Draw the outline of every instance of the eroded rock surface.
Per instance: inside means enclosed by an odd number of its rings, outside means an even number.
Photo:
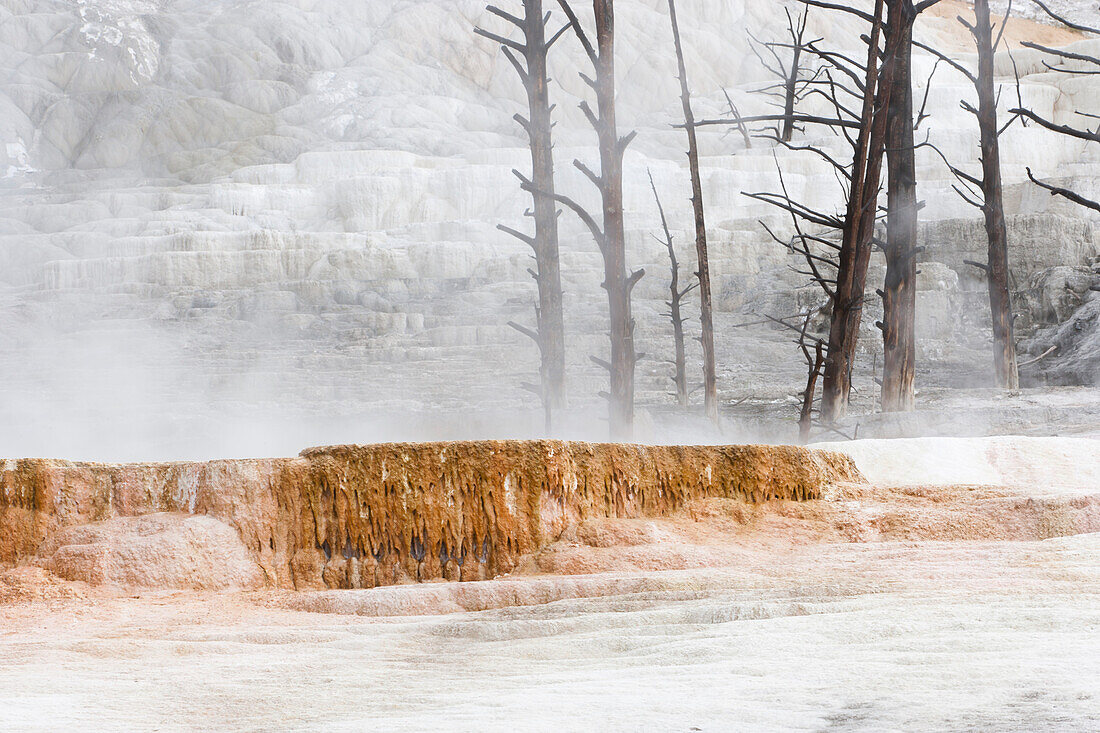
[[[1063,323],[1042,330],[1026,344],[1031,357],[1021,373],[1021,378],[1039,384],[1100,386],[1100,274],[1095,274],[1081,297],[1082,305]]]
[[[16,563],[46,555],[45,565],[61,576],[98,583],[195,587],[250,586],[259,582],[223,529],[235,528],[251,562],[258,564],[266,585],[300,589],[357,588],[433,579],[480,580],[513,570],[520,561],[558,538],[568,526],[589,518],[662,516],[676,512],[695,500],[713,497],[755,503],[777,500],[802,501],[819,498],[826,486],[862,478],[849,457],[794,447],[750,446],[673,447],[571,443],[559,441],[488,441],[484,442],[347,446],[305,450],[299,458],[199,463],[110,465],[41,460],[7,461],[0,479],[0,562]],[[179,520],[160,512],[210,516],[209,521]],[[201,567],[192,573],[177,559],[182,553]],[[211,568],[218,553],[225,553],[222,575]]]
[[[60,578],[97,585],[167,589],[176,588],[202,590],[246,589],[263,586],[264,575],[232,526],[208,516],[171,513],[157,513],[136,517],[119,517],[96,523],[66,527],[50,536],[38,552],[40,564]]]

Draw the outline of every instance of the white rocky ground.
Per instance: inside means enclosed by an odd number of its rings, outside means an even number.
[[[479,0],[352,3],[329,0],[218,1],[205,0],[3,0],[0,4],[0,172],[0,436],[6,453],[120,459],[272,453],[310,443],[531,433],[540,422],[520,384],[535,373],[536,353],[506,322],[533,319],[527,252],[493,227],[500,221],[521,227],[525,202],[508,170],[527,164],[513,113],[520,109],[520,89],[495,47],[470,33],[475,23],[493,24]],[[765,313],[788,314],[818,297],[790,267],[797,262],[765,237],[756,219],[771,216],[740,193],[775,188],[773,151],[718,130],[704,137],[723,397],[754,431],[757,412],[787,419],[804,370],[785,334],[764,328],[732,329]],[[637,292],[640,349],[654,357],[640,365],[641,436],[668,441],[662,409],[669,404],[669,329],[662,316],[666,267],[645,170],[652,169],[683,246],[691,242],[681,136],[669,128],[678,110],[662,0],[643,0],[619,8],[621,123],[641,131],[628,163],[627,202],[631,262],[650,271]],[[1096,152],[1031,128],[1015,128],[1005,139],[1005,168],[1023,326],[1066,321],[1088,298],[1097,243],[1091,220],[1022,183],[1025,167],[1094,190]],[[985,383],[988,374],[983,285],[963,259],[982,259],[981,228],[949,188],[943,164],[925,150],[920,162],[929,252],[921,282],[921,389]],[[762,107],[750,92],[763,78],[746,45],[746,30],[768,37],[781,32],[774,3],[681,0],[689,66],[702,116],[721,114],[725,87],[747,113]],[[565,217],[563,264],[573,405],[581,414],[563,435],[601,438],[598,399],[605,378],[587,359],[606,350],[598,253],[573,219]],[[586,184],[567,163],[592,156],[590,133],[579,118],[575,44],[565,40],[554,68],[561,188],[583,198]],[[1017,52],[1025,101],[1060,120],[1097,107],[1091,79],[1052,75],[1028,52]],[[960,77],[941,67],[933,84],[925,128],[948,154],[973,166],[978,147],[957,100],[968,95]],[[778,155],[792,190],[816,202],[836,201],[832,177],[804,156]],[[964,6],[950,1],[921,25],[921,35],[969,59],[955,15]],[[873,299],[856,397],[859,410],[873,410]],[[817,19],[811,30],[844,48],[854,43],[855,27]],[[1065,43],[1064,33],[1022,23],[1008,35]],[[1059,3],[1087,20],[1091,4]],[[921,57],[919,97],[932,63]],[[1011,65],[1001,59],[1002,82],[1011,80]]]
[[[814,541],[814,525],[799,525],[794,514],[763,510],[755,522],[732,527],[717,517],[602,526],[602,539],[566,541],[539,563],[590,562],[595,571],[570,577],[543,574],[477,583],[439,584],[308,594],[213,594],[133,590],[113,595],[31,576],[22,587],[8,579],[8,604],[0,604],[0,728],[23,731],[82,730],[578,730],[1094,730],[1100,721],[1100,466],[1095,441],[1000,439],[988,440],[862,441],[846,445],[869,478],[905,485],[874,496],[832,495],[825,512],[842,511],[851,541]],[[1070,515],[1093,533],[1074,534]],[[1002,488],[957,484],[972,481],[1002,483]]]
[[[0,634],[0,726],[19,731],[90,730],[569,730],[943,730],[1084,731],[1100,726],[1100,605],[1100,543],[1096,534],[1042,542],[913,547],[912,543],[848,546],[778,558],[757,575],[723,572],[685,573],[616,590],[610,582],[600,598],[454,615],[377,619],[261,609],[221,597],[161,595],[91,604],[70,603],[52,612],[3,611],[5,629]]]

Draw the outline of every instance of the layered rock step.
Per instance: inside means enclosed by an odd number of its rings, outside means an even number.
[[[298,458],[190,463],[103,464],[29,459],[5,461],[0,479],[0,563],[43,565],[65,578],[95,582],[169,584],[175,567],[193,587],[194,571],[180,566],[178,554],[184,550],[205,566],[215,566],[201,538],[211,538],[225,547],[225,576],[215,576],[209,585],[256,584],[261,576],[241,567],[241,546],[261,571],[263,585],[286,588],[357,588],[436,579],[481,580],[511,571],[524,559],[559,538],[569,526],[586,519],[666,516],[701,498],[724,498],[755,504],[772,500],[803,501],[820,498],[827,485],[863,480],[852,460],[840,454],[793,447],[740,446],[674,447],[576,443],[557,441],[491,441],[330,447],[305,450]],[[238,531],[241,543],[226,542],[225,525]],[[129,568],[126,556],[149,568]],[[190,521],[199,515],[215,524]]]

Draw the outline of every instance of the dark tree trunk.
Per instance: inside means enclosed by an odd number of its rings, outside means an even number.
[[[983,172],[984,213],[988,244],[988,263],[989,293],[994,341],[995,376],[999,387],[1012,391],[1019,389],[1019,380],[1009,285],[1009,271],[1007,249],[1007,232],[1004,213],[999,146],[999,131],[996,96],[994,85],[994,45],[988,0],[975,0],[975,25],[974,32],[978,53],[978,120],[980,129]]]
[[[682,313],[682,301],[695,285],[690,285],[681,290],[679,286],[679,264],[675,249],[674,242],[660,198],[651,174],[649,178],[662,224],[665,245],[668,251],[670,262],[670,300],[666,302],[670,309],[668,315],[671,320],[674,331],[674,383],[676,387],[677,401],[680,406],[687,406],[689,401],[689,392],[687,376],[684,326],[685,318]]]
[[[528,92],[530,112],[530,134],[533,180],[537,191],[533,194],[535,229],[535,253],[539,294],[538,328],[540,340],[542,378],[549,410],[565,408],[565,358],[562,292],[559,260],[558,211],[552,195],[554,191],[554,166],[552,148],[552,124],[548,85],[545,22],[541,0],[524,0],[527,37]]]
[[[718,405],[713,325],[712,296],[707,237],[696,128],[676,12],[675,0],[669,0],[669,9],[681,89],[681,99],[688,144],[688,156],[691,181],[698,267],[697,276],[699,284],[700,303],[701,339],[703,354],[704,394],[705,413],[710,420],[718,421]],[[789,114],[793,116],[793,95],[789,103]],[[797,54],[794,72],[797,76]]]
[[[817,341],[812,357],[803,341],[803,347],[807,356],[808,368],[807,386],[803,394],[803,401],[799,421],[799,437],[802,444],[808,443],[810,438],[813,425],[813,406],[818,381],[821,375],[823,366],[825,362],[825,356],[822,343]]]
[[[597,47],[595,86],[597,98],[599,124],[597,128],[600,148],[603,208],[605,286],[609,300],[611,353],[610,386],[610,430],[613,441],[632,440],[634,413],[634,382],[636,359],[634,340],[635,325],[631,307],[631,292],[638,278],[627,275],[623,213],[622,161],[625,147],[618,137],[615,102],[614,15],[613,0],[594,0]]]
[[[823,385],[821,416],[824,423],[832,423],[846,414],[851,388],[851,375],[861,323],[872,240],[877,213],[887,116],[893,71],[889,65],[885,66],[879,80],[878,61],[882,22],[883,0],[877,0],[872,31],[870,36],[861,126],[857,143],[839,261],[836,292],[833,303]]]
[[[781,144],[791,142],[796,129],[797,119],[795,108],[809,88],[813,86],[816,75],[811,73],[811,79],[801,79],[801,64],[805,53],[817,54],[812,41],[807,45],[805,38],[809,11],[808,7],[803,8],[796,21],[789,9],[784,9],[788,22],[787,27],[789,39],[782,42],[760,42],[749,32],[750,47],[763,67],[780,79],[777,84],[767,86],[757,91],[768,96],[778,98],[784,114],[776,117],[777,124],[767,136]],[[788,51],[791,55],[789,63],[783,59]]]
[[[553,40],[547,41],[543,0],[523,0],[524,13],[522,19],[490,5],[487,10],[519,27],[524,36],[524,43],[519,43],[476,28],[478,34],[500,43],[503,51],[520,76],[528,96],[528,117],[515,116],[528,134],[532,165],[532,176],[526,189],[532,194],[535,235],[531,237],[504,226],[499,227],[530,245],[534,253],[539,300],[536,310],[537,325],[534,331],[516,324],[512,325],[535,340],[540,350],[540,385],[538,389],[546,414],[546,431],[551,432],[553,411],[565,408],[565,366],[562,294],[559,258],[558,213],[555,197],[551,109],[548,87],[547,54]],[[517,59],[516,53],[522,54],[524,64]]]
[[[887,238],[885,252],[887,269],[883,293],[884,315],[882,326],[884,349],[884,366],[882,390],[882,409],[887,412],[908,411],[914,408],[916,275],[918,207],[916,193],[912,79],[911,72],[913,26],[917,13],[911,0],[890,0],[886,34],[894,53],[887,62],[894,67],[886,140],[888,181]]]
[[[624,153],[636,133],[618,138],[615,103],[614,19],[613,0],[593,0],[597,44],[592,44],[567,0],[558,0],[594,68],[594,79],[588,80],[597,97],[597,109],[594,113],[586,101],[581,103],[581,109],[597,133],[601,163],[600,173],[596,174],[578,160],[573,163],[600,189],[602,206],[602,225],[573,199],[557,194],[553,197],[574,211],[591,231],[600,249],[604,265],[604,287],[609,301],[611,361],[592,358],[607,368],[610,376],[609,409],[610,436],[615,441],[629,441],[633,434],[635,365],[638,359],[634,343],[635,324],[631,310],[631,293],[645,270],[627,273],[624,232],[622,164]]]
[[[783,142],[790,142],[793,138],[795,124],[794,113],[798,94],[797,89],[802,50],[801,35],[799,33],[793,46],[793,56],[790,74],[786,80],[784,92],[785,99],[784,112],[784,119],[781,137]],[[803,30],[805,25],[803,20]]]
[[[678,265],[675,259],[672,259],[671,264],[672,275],[670,289],[672,297],[670,304],[670,316],[674,331],[674,381],[676,386],[677,402],[682,407],[687,406],[689,401],[689,393],[686,366],[686,356],[684,326],[684,319],[682,315],[678,287]]]

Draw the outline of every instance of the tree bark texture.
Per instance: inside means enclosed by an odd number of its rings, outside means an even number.
[[[611,438],[615,441],[629,441],[633,438],[635,368],[637,359],[634,338],[635,325],[631,305],[631,293],[642,272],[627,275],[623,210],[623,156],[628,140],[619,140],[617,129],[614,48],[614,15],[613,0],[593,0],[597,41],[594,78],[598,109],[597,129],[601,162],[601,185],[604,240],[603,244],[604,284],[609,301],[611,356],[609,417]]]
[[[852,179],[845,220],[836,289],[831,316],[828,347],[822,390],[821,420],[831,424],[846,414],[851,390],[851,376],[861,324],[868,268],[877,213],[890,93],[892,86],[893,69],[888,65],[883,68],[881,81],[878,68],[879,44],[882,27],[883,0],[877,0],[869,45],[861,127],[852,168]]]
[[[887,271],[883,291],[884,316],[882,324],[884,351],[884,367],[882,383],[882,409],[886,412],[911,411],[914,406],[915,372],[915,327],[918,206],[916,192],[912,77],[911,72],[913,27],[917,12],[911,0],[890,0],[886,32],[889,45],[894,49],[887,63],[894,65],[886,138],[888,189],[887,238],[885,249]]]
[[[1019,390],[1019,378],[1009,283],[1009,271],[999,145],[999,130],[994,75],[994,43],[988,0],[975,0],[975,36],[978,53],[978,119],[981,137],[981,157],[983,168],[984,213],[988,244],[988,280],[994,342],[994,358],[995,376],[998,386],[1009,391]]]

